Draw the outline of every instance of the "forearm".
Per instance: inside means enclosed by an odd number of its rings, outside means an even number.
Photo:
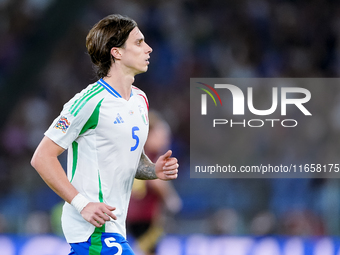
[[[156,179],[158,178],[155,172],[155,164],[142,152],[141,156],[137,170],[135,177],[136,179],[145,180],[151,180]]]
[[[32,158],[31,163],[36,170],[49,187],[62,198],[73,206],[82,216],[85,220],[97,227],[102,227],[105,222],[112,219],[116,221],[117,217],[112,212],[115,208],[100,202],[91,202],[85,197],[77,191],[75,187],[70,183],[65,172],[62,167],[57,157],[65,150],[47,137],[44,137],[35,152]]]
[[[65,172],[62,167],[57,157],[63,150],[56,152],[51,140],[48,140],[48,138],[44,138],[34,154],[31,163],[36,170],[47,185],[63,199],[69,203],[71,202],[74,197],[79,193],[70,182],[69,182]]]
[[[55,161],[53,158],[42,160],[42,161],[36,164],[35,168],[41,177],[50,188],[63,199],[69,203],[71,202],[74,197],[78,192],[74,187],[68,180],[64,171],[58,162],[53,162]]]

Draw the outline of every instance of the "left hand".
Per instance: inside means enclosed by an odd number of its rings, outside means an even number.
[[[178,169],[179,165],[177,159],[173,157],[171,157],[173,151],[169,150],[165,153],[165,154],[159,157],[155,164],[155,172],[158,178],[162,180],[172,180],[177,178],[178,176]]]

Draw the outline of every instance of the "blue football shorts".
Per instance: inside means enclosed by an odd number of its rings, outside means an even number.
[[[135,255],[130,246],[128,242],[124,237],[119,234],[115,233],[102,233],[96,232],[90,236],[87,242],[75,243],[71,243],[71,251],[68,255]]]

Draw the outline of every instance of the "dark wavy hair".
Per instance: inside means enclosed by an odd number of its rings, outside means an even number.
[[[138,25],[135,21],[128,17],[117,14],[113,14],[104,18],[97,23],[93,27],[89,32],[86,38],[86,47],[89,54],[94,65],[95,71],[98,78],[106,77],[108,73],[112,64],[115,60],[110,52],[113,47],[123,47],[130,33]]]

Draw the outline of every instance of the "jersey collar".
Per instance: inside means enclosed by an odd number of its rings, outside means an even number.
[[[102,79],[101,79],[97,81],[99,82],[98,83],[102,86],[111,94],[115,97],[118,98],[122,98],[122,96],[111,86]],[[131,91],[130,97],[132,97],[133,93],[132,92],[132,88]]]

